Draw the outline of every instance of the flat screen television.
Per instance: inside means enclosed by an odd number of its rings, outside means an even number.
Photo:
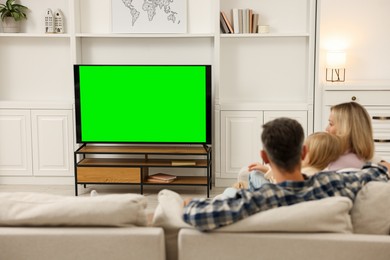
[[[211,65],[74,65],[75,100],[76,118],[76,138],[78,143],[142,143],[165,144],[211,144]]]

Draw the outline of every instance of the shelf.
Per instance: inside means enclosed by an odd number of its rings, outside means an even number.
[[[142,183],[145,185],[189,185],[194,186],[199,185],[203,186],[207,185],[207,177],[196,177],[192,176],[188,177],[184,176],[178,176],[174,181],[170,182],[153,182],[146,180]]]
[[[82,38],[213,38],[214,34],[209,33],[193,34],[189,33],[185,34],[163,34],[165,33],[158,34],[152,33],[154,34],[138,34],[140,33],[134,34],[119,34],[107,33],[78,33],[74,36]]]
[[[279,101],[279,105],[277,102],[270,103],[258,102],[220,102],[219,107],[217,107],[221,110],[232,110],[241,111],[262,110],[307,110],[310,104],[301,102],[294,103],[280,102]]]
[[[0,33],[0,39],[1,37],[6,38],[10,37],[21,38],[69,38],[71,37],[70,34],[48,34],[26,33]]]
[[[196,146],[191,147],[179,146],[171,146],[173,147],[167,146],[105,146],[101,145],[97,146],[91,145],[86,145],[78,149],[78,153],[91,154],[157,154],[180,155],[207,155],[208,151],[204,147]]]
[[[78,33],[74,35],[74,37],[81,38],[213,38],[214,34],[210,33],[206,33],[190,34],[192,33],[184,34],[163,34],[165,33],[157,34],[123,34],[101,33]],[[73,35],[71,34],[61,34],[27,33],[0,33],[0,37],[8,38],[12,37],[17,38],[71,38]]]
[[[3,109],[54,109],[52,110],[59,109],[72,109],[73,107],[73,101],[42,101],[14,101],[0,100],[0,108]]]
[[[172,160],[168,159],[137,159],[115,158],[87,158],[82,160],[78,164],[78,166],[99,167],[103,166],[118,167],[165,167],[180,168],[184,168],[188,167],[193,168],[199,167],[202,168],[207,167],[207,160],[203,160],[195,159],[189,161],[196,163],[193,165],[172,165]],[[176,159],[173,161],[180,161],[184,162],[189,160]]]
[[[308,33],[266,33],[262,34],[256,33],[249,33],[245,34],[220,34],[220,37],[223,38],[259,38],[278,37],[308,37],[311,35]]]
[[[373,80],[369,81],[357,81],[335,82],[332,83],[328,82],[323,83],[323,86],[324,90],[335,90],[333,91],[341,90],[372,90],[376,91],[385,90],[390,90],[390,81],[386,80]]]

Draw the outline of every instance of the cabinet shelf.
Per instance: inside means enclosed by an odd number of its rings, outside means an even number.
[[[203,147],[194,147],[174,146],[170,147],[170,146],[114,146],[101,146],[85,145],[80,147],[78,151],[79,153],[88,154],[145,154],[149,154],[182,155],[207,155],[207,150]]]
[[[113,158],[85,158],[78,163],[78,166],[84,166],[97,167],[101,166],[120,167],[146,167],[144,166],[151,167],[174,167],[183,168],[187,167],[194,168],[200,167],[201,168],[207,167],[207,160],[203,160],[195,159],[190,161],[194,163],[194,165],[173,165],[172,160],[168,159],[135,159]],[[189,160],[183,160],[175,159],[174,162],[180,162],[184,163]]]
[[[215,34],[207,33],[202,33],[194,34],[190,33],[182,34],[167,34],[163,33],[159,34],[122,34],[102,33],[78,33],[74,36],[81,38],[213,38]]]
[[[198,186],[196,185],[202,186],[207,185],[207,178],[205,177],[201,177],[189,176],[191,177],[183,176],[179,176],[173,181],[168,183],[166,182],[159,182],[161,183],[155,182],[151,182],[147,180],[142,183],[145,185],[183,185]]]
[[[19,38],[69,38],[71,37],[70,34],[53,34],[35,33],[0,33],[0,38],[12,38],[10,37]]]
[[[223,38],[260,38],[279,37],[308,37],[311,35],[308,33],[268,33],[264,34],[254,33],[249,33],[245,34],[220,34],[220,37]]]

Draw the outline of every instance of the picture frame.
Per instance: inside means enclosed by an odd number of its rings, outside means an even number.
[[[111,7],[112,29],[113,33],[187,33],[187,0],[111,0]]]

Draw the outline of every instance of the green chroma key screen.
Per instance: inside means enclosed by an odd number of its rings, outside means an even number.
[[[75,65],[76,123],[77,140],[79,143],[94,142],[167,143],[211,143],[211,65]]]

